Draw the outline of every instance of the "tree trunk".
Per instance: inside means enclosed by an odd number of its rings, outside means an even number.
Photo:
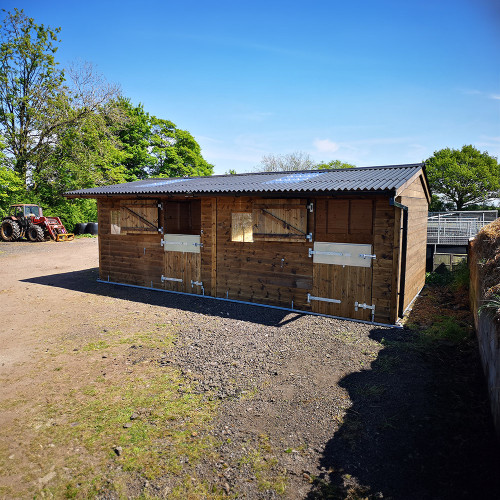
[[[28,164],[27,160],[23,157],[21,156],[16,159],[14,170],[20,177],[23,182],[25,189],[27,189],[28,188],[27,183],[27,170]]]

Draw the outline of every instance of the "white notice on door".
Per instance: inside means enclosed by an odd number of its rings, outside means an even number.
[[[200,235],[171,234],[170,234],[165,234],[164,239],[162,243],[166,252],[200,253],[201,244],[201,240]]]
[[[309,252],[313,259],[313,263],[330,264],[346,266],[371,267],[372,261],[375,257],[372,253],[372,246],[369,244],[355,244],[341,243],[319,242],[314,242],[314,249],[310,249]]]

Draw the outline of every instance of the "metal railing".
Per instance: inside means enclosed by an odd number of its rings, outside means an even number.
[[[475,237],[480,230],[498,217],[498,211],[493,210],[491,211],[468,211],[446,212],[429,212],[428,217],[427,244],[444,245],[467,245],[469,239]]]

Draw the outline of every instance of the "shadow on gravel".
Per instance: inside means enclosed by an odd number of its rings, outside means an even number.
[[[171,293],[163,293],[159,290],[152,290],[130,287],[109,284],[96,281],[99,275],[98,268],[93,268],[85,270],[42,276],[20,281],[24,282],[56,287],[75,291],[137,302],[209,315],[235,319],[270,326],[283,326],[300,318],[304,314],[298,313],[290,317],[291,312],[277,309],[259,307],[246,304],[221,301],[192,295],[186,295]]]
[[[373,329],[370,336],[385,346],[369,369],[347,375],[339,382],[349,393],[352,403],[339,429],[324,448],[321,465],[326,471],[321,477],[314,480],[308,499],[332,499],[389,498],[397,500],[500,498],[500,451],[496,441],[476,343],[471,341],[466,344],[435,343],[426,347],[416,342],[416,334],[409,330],[391,330]]]

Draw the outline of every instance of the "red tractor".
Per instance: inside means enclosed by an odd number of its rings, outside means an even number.
[[[68,241],[74,239],[74,234],[67,232],[59,217],[47,217],[43,216],[42,207],[37,205],[23,204],[11,205],[11,214],[3,219],[0,228],[0,236],[3,241],[16,241],[24,237],[33,242],[43,241],[49,237],[56,241]]]

